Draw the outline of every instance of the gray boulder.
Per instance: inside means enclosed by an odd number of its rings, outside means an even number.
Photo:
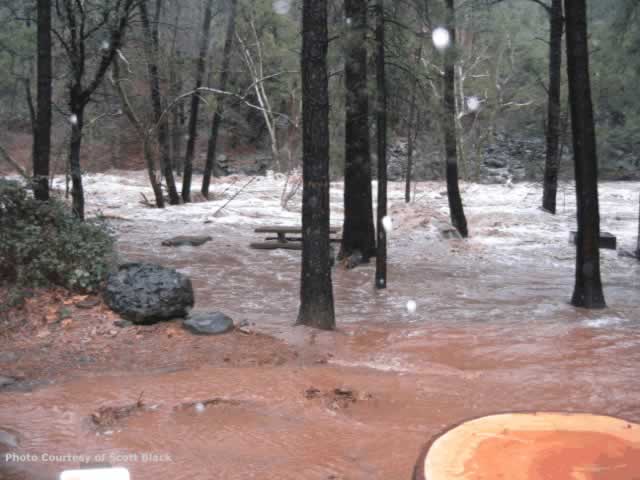
[[[192,313],[183,324],[184,328],[195,334],[202,335],[215,335],[227,333],[234,329],[234,324],[231,318],[219,312],[214,312],[210,313]]]
[[[117,271],[109,276],[103,296],[106,304],[114,311],[126,319],[138,324],[151,324],[170,319],[185,317],[194,304],[194,294],[191,279],[173,269],[151,264],[130,263],[121,265]]]

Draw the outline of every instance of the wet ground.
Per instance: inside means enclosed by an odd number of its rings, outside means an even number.
[[[1,339],[0,373],[24,377],[24,386],[0,392],[0,429],[17,435],[19,443],[12,453],[35,455],[36,461],[10,460],[0,467],[6,478],[52,478],[63,468],[72,468],[85,458],[129,467],[134,479],[408,479],[422,446],[439,431],[473,417],[505,411],[566,411],[608,414],[640,423],[640,262],[603,250],[603,273],[609,309],[592,313],[568,306],[573,280],[573,249],[566,240],[573,223],[572,193],[561,190],[560,214],[554,218],[536,210],[540,192],[536,186],[463,186],[472,239],[465,241],[444,239],[439,233],[446,221],[446,201],[441,184],[420,184],[414,206],[402,206],[400,184],[392,187],[389,289],[381,292],[373,290],[373,265],[349,271],[337,266],[334,275],[338,331],[329,333],[293,326],[298,306],[299,252],[260,252],[249,248],[255,226],[273,223],[295,223],[298,213],[280,211],[278,179],[260,181],[215,217],[209,217],[233,192],[226,183],[216,184],[217,201],[158,212],[132,202],[122,207],[105,200],[110,192],[95,188],[94,206],[113,218],[123,259],[157,262],[175,267],[193,277],[198,310],[220,310],[250,326],[227,336],[202,338],[183,332],[178,322],[152,327],[113,327],[114,316],[100,306],[89,312],[74,311],[72,324],[41,326],[30,335],[21,330]],[[639,184],[606,184],[602,194],[603,228],[618,235],[621,248],[631,248],[635,241]],[[176,234],[207,234],[214,239],[202,247],[165,248],[159,242]],[[141,407],[103,425],[91,420],[100,409],[134,406],[141,399]],[[334,188],[335,223],[339,225],[341,190]],[[408,300],[417,302],[416,313],[409,313],[405,307]],[[83,455],[69,460],[63,455]]]

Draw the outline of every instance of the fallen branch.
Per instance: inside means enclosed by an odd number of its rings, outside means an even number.
[[[0,144],[0,153],[7,163],[8,163],[26,180],[29,184],[31,182],[31,178],[23,168],[13,159],[5,148]]]
[[[217,216],[221,211],[225,208],[243,191],[253,182],[256,180],[256,177],[253,177],[240,189],[222,206],[213,214],[213,217]]]

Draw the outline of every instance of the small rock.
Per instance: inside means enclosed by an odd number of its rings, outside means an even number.
[[[17,435],[4,430],[0,429],[0,447],[8,447],[15,450],[19,445]]]
[[[75,303],[75,307],[82,309],[91,309],[97,306],[101,303],[99,298],[90,298],[79,302]]]
[[[62,321],[68,319],[72,317],[72,312],[69,308],[65,307],[63,307],[58,313],[58,321]]]
[[[63,321],[62,322],[62,327],[66,329],[70,328],[73,322],[71,319],[67,319]]]
[[[17,379],[12,377],[4,376],[0,375],[0,389],[6,387],[11,386],[17,383]]]
[[[126,320],[117,320],[113,322],[114,326],[121,328],[124,328],[129,327],[134,325],[134,323],[130,321]]]
[[[174,328],[169,328],[166,332],[168,338],[171,338],[177,335],[178,333],[178,331]]]
[[[6,362],[8,363],[16,361],[18,357],[14,352],[0,352],[0,362]]]
[[[42,330],[35,336],[38,338],[45,338],[49,336],[50,334],[49,330]]]
[[[204,335],[212,335],[223,334],[231,331],[234,327],[233,320],[227,316],[219,312],[214,312],[212,313],[192,313],[183,324],[184,328],[195,334]]]
[[[212,240],[212,237],[208,236],[179,236],[163,241],[162,244],[164,246],[172,247],[189,246],[200,246]]]

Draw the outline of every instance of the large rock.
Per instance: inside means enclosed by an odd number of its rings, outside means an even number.
[[[233,330],[234,326],[233,320],[227,316],[219,312],[214,312],[212,313],[192,313],[183,324],[184,328],[195,334],[202,335],[214,335],[223,334]]]
[[[194,296],[192,284],[189,278],[173,269],[151,264],[130,263],[121,265],[116,273],[111,274],[108,279],[104,294],[105,303],[115,312],[127,319],[137,324],[152,324],[164,320],[185,317],[194,304]]]

